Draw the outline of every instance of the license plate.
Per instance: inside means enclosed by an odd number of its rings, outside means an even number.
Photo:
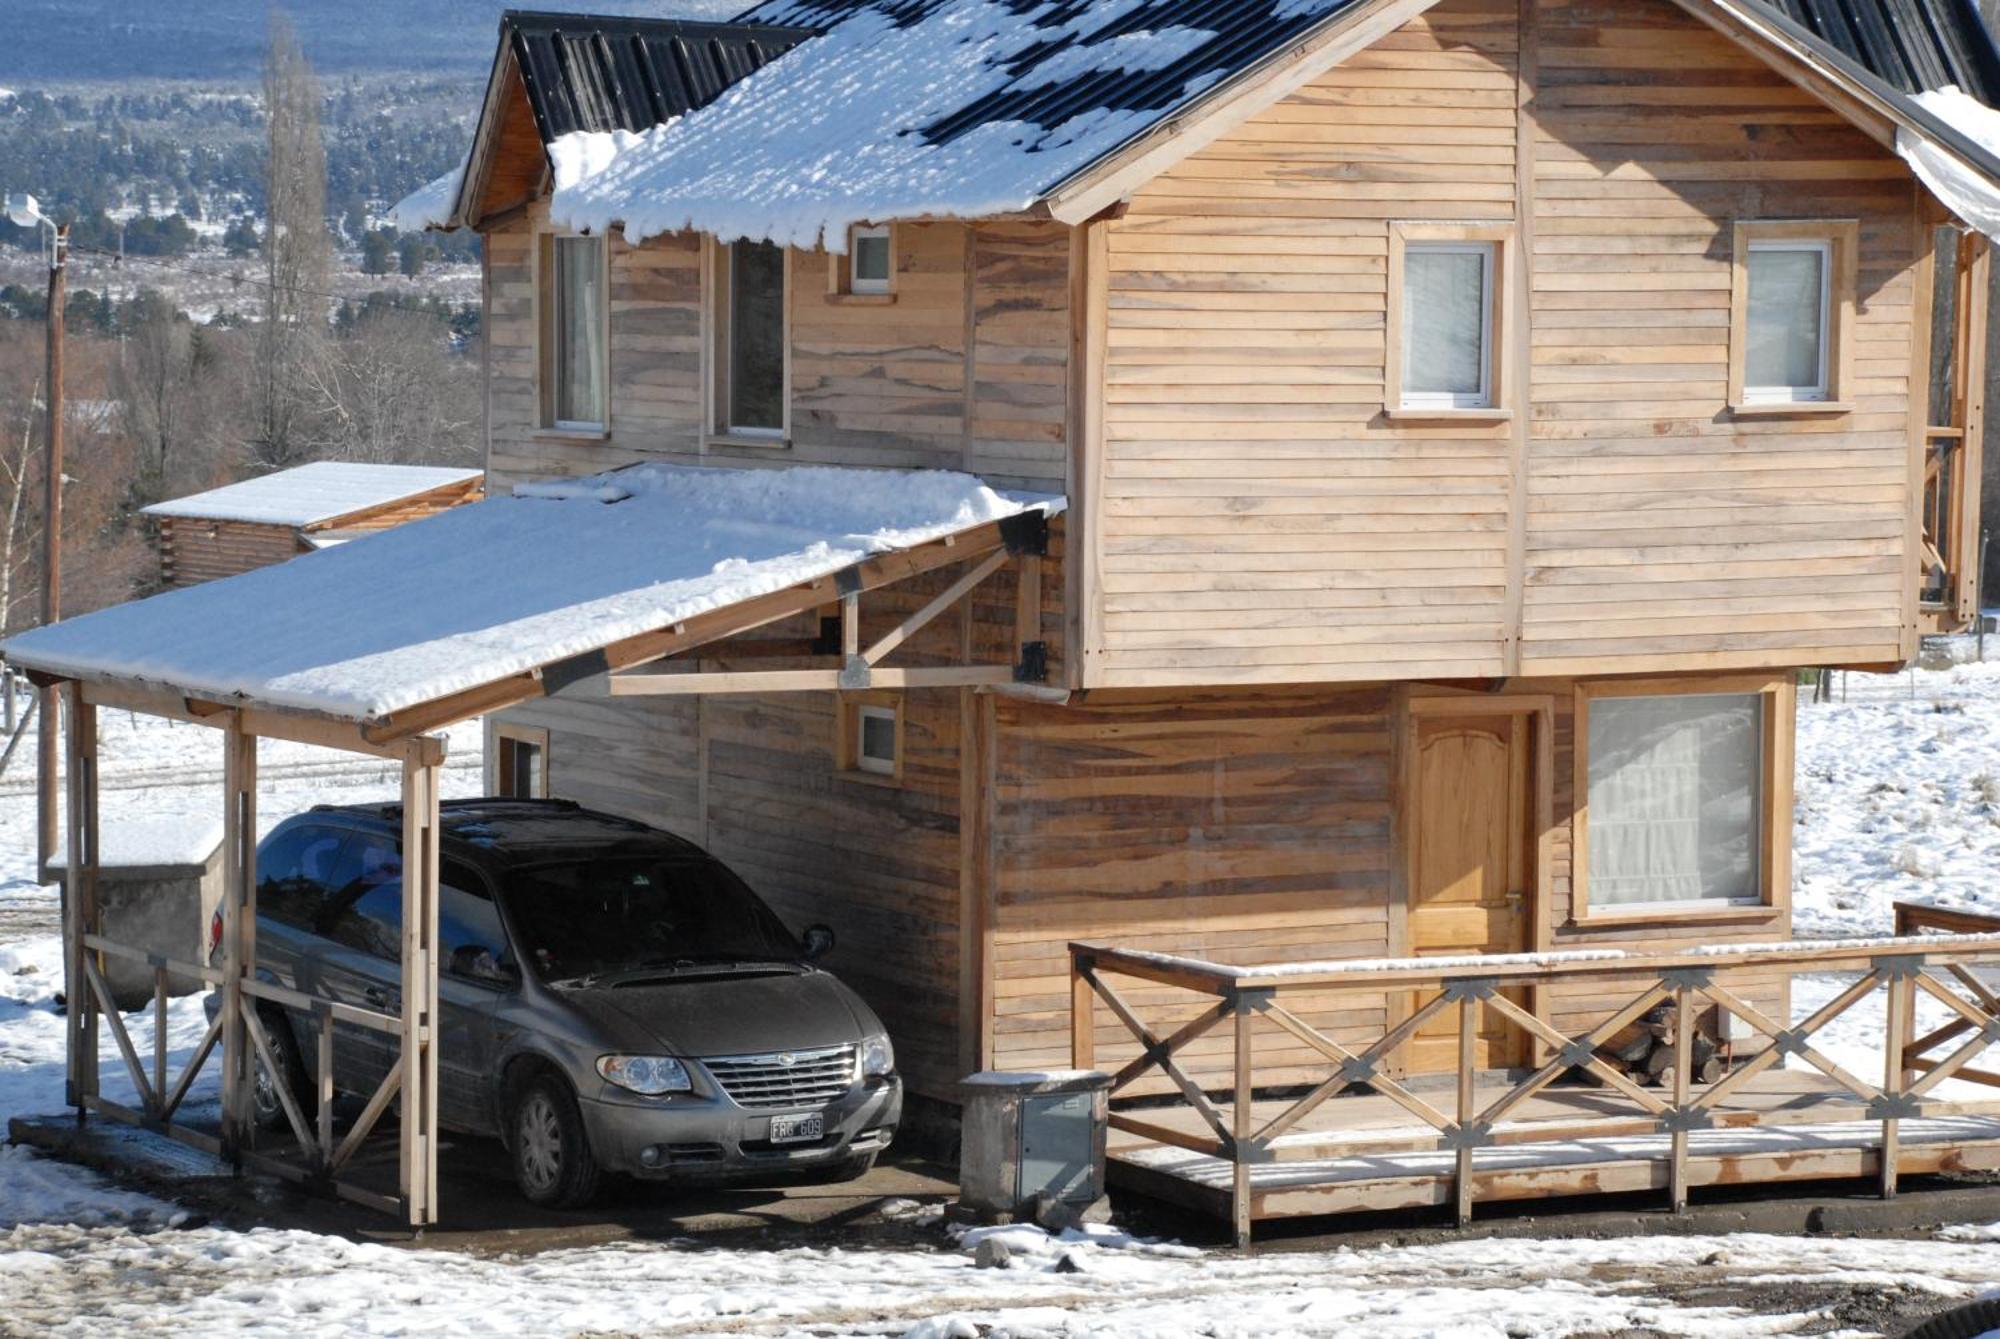
[[[824,1137],[824,1113],[771,1117],[769,1139],[772,1144],[798,1143],[816,1141]]]

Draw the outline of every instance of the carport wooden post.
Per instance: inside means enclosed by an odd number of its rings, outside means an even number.
[[[65,888],[65,989],[68,1041],[67,1099],[82,1121],[89,1103],[98,1096],[98,1023],[95,998],[86,975],[86,936],[101,932],[97,908],[99,849],[96,708],[84,700],[79,683],[69,682],[61,685],[66,730],[67,842],[63,880]]]
[[[403,928],[401,1016],[402,1116],[400,1131],[400,1187],[412,1228],[436,1222],[436,1176],[438,1128],[437,985],[439,776],[444,752],[442,739],[419,737],[408,742],[403,753]]]
[[[249,1146],[254,1123],[252,1103],[254,1068],[243,1011],[249,1006],[242,988],[246,974],[254,970],[256,955],[256,736],[244,732],[241,712],[230,711],[224,730],[224,769],[225,815],[223,913],[222,1094],[222,1140],[225,1153],[235,1161]]]

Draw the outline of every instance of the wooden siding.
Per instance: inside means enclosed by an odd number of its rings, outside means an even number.
[[[1907,423],[1917,190],[1901,160],[1668,0],[1447,0],[1138,190],[1124,216],[1097,225],[1106,235],[1090,321],[1102,330],[1102,432],[1083,492],[1094,572],[1081,661],[1084,685],[1137,687],[1896,662],[1903,654],[1910,570]],[[1859,219],[1853,406],[1846,413],[1734,414],[1726,405],[1732,226],[1738,219]],[[1385,413],[1391,223],[1508,222],[1513,236],[1511,417],[1423,422]]]
[[[547,699],[506,711],[499,720],[547,729],[550,794],[662,827],[702,844],[744,877],[796,931],[819,921],[833,926],[840,944],[826,964],[865,998],[888,1026],[905,1076],[917,1092],[953,1100],[977,998],[961,996],[961,735],[972,694],[957,689],[892,694],[901,716],[902,768],[897,779],[840,770],[837,757],[839,694],[807,693],[613,700],[576,695]],[[1014,651],[1015,580],[1008,568],[897,650],[893,661],[906,666],[1005,662]],[[896,625],[957,578],[957,568],[864,596],[861,608],[864,645]],[[707,649],[700,668],[740,668],[754,645],[814,637],[817,620],[800,618]],[[1059,674],[1063,652],[1060,518],[1042,572],[1042,634]]]
[[[169,586],[190,586],[286,561],[309,549],[294,527],[162,516],[158,525],[162,581]]]
[[[718,442],[706,428],[702,241],[688,233],[658,238],[634,248],[612,234],[610,340],[611,423],[603,435],[546,433],[537,426],[534,238],[546,208],[538,206],[487,233],[491,362],[488,405],[489,465],[496,489],[521,479],[577,474],[653,459],[733,465],[823,464],[971,470],[997,485],[1061,491],[1064,485],[1069,347],[1068,229],[1042,223],[908,223],[895,228],[896,276],[893,302],[829,293],[827,254],[794,250],[791,256],[791,443],[787,446]]]
[[[1086,939],[1239,965],[1392,956],[1410,951],[1396,866],[1402,816],[1394,782],[1407,719],[1392,685],[1338,689],[1094,694],[1081,706],[1057,707],[1002,701],[997,706],[990,827],[993,1035],[990,1062],[1004,1068],[1049,1068],[1068,1064],[1068,941]],[[1699,919],[1685,915],[1611,926],[1572,921],[1573,683],[1566,680],[1518,680],[1507,692],[1555,698],[1548,906],[1533,908],[1535,950],[1615,946],[1651,950],[1789,937],[1788,908]],[[1309,1018],[1345,1044],[1365,1047],[1408,1000],[1348,995],[1304,1001]],[[1558,1027],[1579,1031],[1636,991],[1585,984],[1550,993],[1536,1007]],[[1314,1056],[1286,1033],[1258,1026],[1259,1082],[1317,1082]],[[1136,988],[1129,995],[1158,1032],[1191,1017],[1199,1002],[1177,991]],[[1191,1047],[1190,1072],[1226,1088],[1229,1041],[1225,1029]],[[1135,1054],[1121,1025],[1101,1012],[1098,1064],[1115,1069]],[[1754,1002],[1782,1008],[1775,980],[1750,995]]]

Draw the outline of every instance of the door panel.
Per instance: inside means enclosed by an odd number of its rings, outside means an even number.
[[[1530,723],[1525,715],[1419,716],[1412,734],[1409,936],[1413,954],[1422,957],[1525,952],[1529,947],[1529,916],[1532,881]],[[1414,1072],[1449,1071],[1457,1066],[1457,1010],[1449,1007],[1418,1030],[1409,1049],[1409,1065]],[[1525,1063],[1527,1038],[1490,1008],[1481,1008],[1475,1064],[1497,1069]],[[1419,992],[1411,1007],[1422,1008],[1437,992]],[[1521,993],[1508,996],[1523,1004]]]

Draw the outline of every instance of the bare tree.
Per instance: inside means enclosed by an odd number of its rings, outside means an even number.
[[[256,413],[250,443],[255,462],[265,468],[283,468],[304,456],[305,381],[325,342],[327,302],[332,247],[325,220],[326,168],[320,121],[320,89],[283,11],[272,11],[263,86],[267,123],[267,216],[263,243],[265,263],[265,309],[256,362]]]
[[[364,312],[347,335],[330,343],[323,358],[308,372],[317,454],[332,458],[376,462],[457,464],[477,462],[479,409],[476,363],[452,352],[447,329],[433,314],[390,309]]]
[[[0,531],[0,634],[14,629],[15,604],[28,602],[36,593],[27,581],[30,558],[22,541],[25,505],[31,486],[29,466],[34,454],[36,421],[34,406],[41,392],[41,380],[37,378],[18,416],[12,415],[4,426],[9,439],[0,443],[0,488],[5,490],[5,512]]]
[[[161,294],[147,289],[132,303],[126,357],[121,362],[116,380],[127,433],[139,451],[140,469],[132,489],[133,502],[143,505],[179,494],[187,484],[205,485],[212,471],[208,467],[213,445],[209,438],[210,408],[215,400],[202,332]]]

